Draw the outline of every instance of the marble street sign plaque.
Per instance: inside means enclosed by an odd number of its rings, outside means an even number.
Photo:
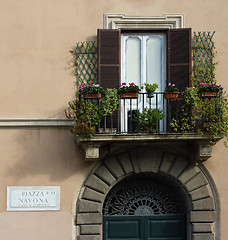
[[[60,187],[58,186],[21,186],[13,187],[9,186],[8,188],[7,186],[7,211],[43,211],[56,210],[60,210]]]

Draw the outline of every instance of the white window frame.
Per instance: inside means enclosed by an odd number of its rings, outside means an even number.
[[[160,55],[161,59],[161,63],[160,76],[159,82],[156,82],[159,86],[159,89],[157,89],[157,92],[164,92],[166,84],[165,80],[166,78],[166,39],[167,37],[165,33],[122,33],[121,36],[121,83],[126,83],[133,82],[140,87],[145,83],[151,83],[152,85],[156,81],[148,82],[147,75],[148,72],[147,67],[147,41],[151,38],[160,38],[161,42],[161,48],[162,54]],[[149,108],[162,110],[166,115],[166,102],[163,102],[163,99],[160,93],[154,98],[149,100],[146,96],[139,95],[138,100],[124,100],[124,106],[121,112],[121,131],[124,132],[128,129],[128,110],[138,110],[142,113],[146,107],[148,110]],[[126,71],[127,67],[126,66],[127,62],[126,55],[126,51],[127,40],[133,37],[139,39],[140,49],[140,54],[138,63],[139,63],[139,82],[129,80],[131,81],[125,82],[127,81],[126,76]],[[163,130],[166,131],[166,119],[160,121],[159,125],[159,129],[162,133]],[[145,88],[140,91],[145,93]]]

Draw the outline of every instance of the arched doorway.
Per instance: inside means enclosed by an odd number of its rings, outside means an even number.
[[[103,209],[103,240],[112,239],[137,239],[142,240],[165,239],[167,240],[172,239],[185,240],[187,237],[187,227],[186,223],[188,210],[188,200],[182,192],[181,186],[175,186],[172,180],[167,177],[163,174],[150,174],[141,173],[137,174],[134,174],[126,178],[114,186],[108,194],[104,202]]]
[[[186,155],[172,153],[162,148],[156,147],[156,149],[151,148],[145,146],[127,150],[113,154],[98,162],[89,174],[83,184],[77,201],[76,215],[75,224],[76,224],[77,238],[81,240],[103,240],[103,218],[104,208],[108,198],[114,191],[117,186],[126,180],[138,176],[149,176],[150,180],[160,183],[164,186],[169,186],[180,196],[182,208],[179,215],[185,215],[187,232],[186,236],[186,240],[195,239],[193,240],[205,239],[220,240],[220,223],[219,219],[220,215],[219,200],[215,185],[210,175],[202,164],[196,165],[190,162]],[[148,209],[139,208],[136,212],[144,212]],[[153,202],[153,198],[149,201]],[[133,215],[132,217],[138,217]]]

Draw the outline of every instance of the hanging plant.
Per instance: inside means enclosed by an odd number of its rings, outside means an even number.
[[[140,88],[132,82],[131,84],[130,82],[128,86],[126,83],[122,83],[119,87],[118,91],[120,95],[120,98],[138,98],[138,94],[140,90]]]
[[[74,125],[71,131],[74,134],[79,137],[89,137],[89,138],[93,137],[95,133],[96,127],[99,123],[102,117],[102,115],[99,110],[99,106],[96,102],[92,101],[86,101],[82,99],[79,102],[78,100],[69,103],[70,109],[73,110],[69,114],[69,110],[64,112],[68,118],[73,118],[74,122]]]
[[[166,99],[172,99],[174,100],[178,98],[179,94],[179,88],[176,87],[175,84],[169,83],[167,87],[165,88],[164,97]]]
[[[109,114],[113,114],[114,111],[118,110],[119,101],[118,97],[118,93],[117,89],[109,89],[109,88],[105,90],[104,97],[102,99],[102,112],[104,116],[107,116]]]
[[[146,83],[144,83],[145,87],[146,92],[147,90],[147,97],[149,98],[153,98],[154,96],[154,91],[160,86],[156,83],[152,84]],[[143,85],[141,88],[142,90],[144,87]]]
[[[223,89],[224,88],[220,86],[222,85],[216,85],[216,82],[212,84],[204,83],[200,83],[199,91],[200,91],[202,97],[217,97],[222,93]]]

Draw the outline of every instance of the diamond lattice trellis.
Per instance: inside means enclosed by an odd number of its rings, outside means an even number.
[[[213,39],[215,32],[194,32],[193,37],[193,78],[195,78],[196,82],[196,84],[200,82],[202,82],[213,83],[215,79],[215,75],[214,72],[215,68],[215,64],[214,59],[216,54],[215,47]]]
[[[91,84],[96,83],[97,77],[97,51],[96,42],[94,41],[86,41],[84,42],[80,42],[76,43],[76,47],[75,47],[73,52],[75,56],[75,67],[76,83],[76,87],[79,88],[83,84],[81,83]]]

